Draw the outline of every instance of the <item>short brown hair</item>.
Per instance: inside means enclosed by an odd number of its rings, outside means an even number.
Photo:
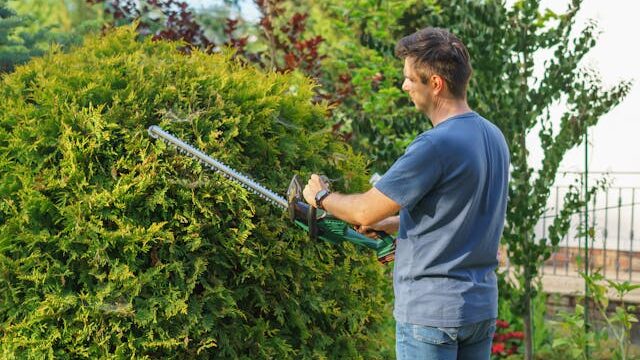
[[[418,31],[399,40],[395,48],[395,55],[402,59],[409,57],[415,59],[414,65],[423,83],[427,82],[428,77],[434,73],[444,78],[450,93],[457,98],[465,98],[467,86],[472,73],[469,54],[465,45],[454,35],[445,29],[428,27]]]

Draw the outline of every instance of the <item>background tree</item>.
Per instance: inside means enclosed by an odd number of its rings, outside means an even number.
[[[29,30],[35,31],[43,27],[52,27],[54,32],[62,34],[76,34],[81,36],[90,30],[94,30],[100,27],[104,18],[103,12],[101,8],[92,6],[85,0],[9,0],[9,4],[13,8],[20,14],[28,14],[34,20]]]
[[[24,63],[34,56],[40,56],[54,43],[66,50],[70,46],[81,42],[84,35],[99,30],[102,25],[102,14],[98,9],[90,7],[85,1],[77,0],[60,1],[48,0],[37,0],[11,1],[1,0],[0,5],[0,72],[11,72],[15,65]]]
[[[327,56],[323,64],[326,76],[320,81],[324,89],[318,90],[336,94],[338,100],[333,103],[334,131],[338,132],[356,149],[366,155],[371,162],[371,170],[383,173],[403,151],[416,135],[431,127],[427,120],[414,110],[408,98],[402,91],[402,63],[393,54],[397,34],[401,33],[402,27],[397,21],[413,3],[404,1],[350,0],[308,1],[310,17],[309,22],[312,32],[322,34],[326,40],[321,48],[322,53]]]
[[[14,9],[9,7],[6,0],[0,0],[0,73],[4,73],[12,71],[16,65],[24,63],[34,56],[38,56],[42,54],[43,50],[37,46],[38,41],[44,38],[46,31],[41,30],[34,34],[30,34],[26,32],[26,28],[30,25],[32,21],[26,17],[18,16]]]

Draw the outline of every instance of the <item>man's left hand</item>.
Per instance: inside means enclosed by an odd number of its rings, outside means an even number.
[[[323,189],[328,189],[328,185],[324,183],[324,181],[316,174],[312,174],[308,182],[303,191],[303,195],[307,203],[308,203],[314,207],[317,207],[315,200],[315,197],[318,192]]]

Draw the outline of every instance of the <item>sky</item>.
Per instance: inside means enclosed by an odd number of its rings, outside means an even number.
[[[582,64],[595,69],[600,73],[605,85],[611,86],[623,80],[635,80],[631,91],[622,103],[600,119],[599,123],[589,131],[588,166],[590,172],[636,172],[637,174],[616,174],[614,184],[621,186],[640,186],[640,110],[640,50],[637,45],[639,41],[640,29],[635,23],[640,12],[640,0],[584,0],[577,19],[578,26],[583,26],[589,18],[597,21],[601,32],[596,45],[584,59]],[[583,171],[585,166],[584,153],[584,145],[567,153],[560,167],[561,171]],[[536,131],[532,131],[527,140],[530,153],[530,164],[541,164],[542,154]],[[251,0],[241,0],[243,17],[255,20],[259,15]],[[543,0],[543,6],[559,12],[565,9],[568,1],[550,0]],[[220,2],[217,0],[187,0],[195,7]],[[562,113],[562,106],[558,105],[554,115],[557,119]],[[558,182],[562,183],[563,178],[559,178]],[[506,1],[513,4],[513,0]]]

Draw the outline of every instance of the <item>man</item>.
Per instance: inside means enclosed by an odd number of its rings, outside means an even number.
[[[402,88],[409,96],[417,109],[426,115],[433,124],[433,128],[419,135],[372,189],[364,193],[348,195],[331,192],[317,175],[313,174],[303,192],[307,202],[357,226],[361,233],[368,233],[373,229],[393,233],[398,231],[394,270],[394,316],[396,320],[396,350],[398,359],[489,359],[497,312],[498,297],[495,270],[497,263],[497,250],[505,219],[509,164],[509,153],[504,137],[497,127],[470,109],[466,100],[466,90],[472,70],[467,49],[459,39],[444,29],[426,28],[399,40],[395,54],[404,60],[404,81]]]

